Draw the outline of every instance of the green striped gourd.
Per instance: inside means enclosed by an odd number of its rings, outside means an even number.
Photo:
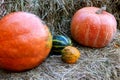
[[[53,53],[51,54],[60,54],[62,49],[67,46],[73,45],[72,44],[71,40],[68,36],[62,35],[57,35],[53,36],[53,44],[52,51]]]

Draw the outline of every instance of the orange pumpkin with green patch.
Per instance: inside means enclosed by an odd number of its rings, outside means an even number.
[[[48,28],[45,24],[40,18],[33,14],[25,12],[13,12],[15,13],[11,13],[3,17],[0,21],[0,68],[12,71],[18,71],[16,72],[28,70],[33,68],[37,66],[43,62],[45,60],[49,53],[51,49],[52,45],[52,37],[50,32]]]

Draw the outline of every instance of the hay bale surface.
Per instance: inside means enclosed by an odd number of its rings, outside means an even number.
[[[73,40],[73,45],[77,47],[80,51],[81,53],[81,57],[77,63],[75,64],[66,64],[62,62],[60,56],[51,56],[46,59],[42,64],[35,68],[29,71],[19,73],[15,73],[7,72],[1,69],[0,72],[0,80],[120,80],[120,31],[118,30],[116,35],[113,41],[107,46],[103,48],[98,49],[92,48],[84,47],[81,45],[80,45]],[[73,15],[77,10],[83,7],[87,6],[91,6],[102,7],[103,5],[107,5],[107,11],[111,13],[115,16],[118,23],[118,29],[120,29],[120,9],[119,11],[120,5],[120,1],[118,0],[0,0],[0,18],[1,18],[5,15],[10,13],[11,12],[20,11],[24,11],[33,13],[37,15],[43,20],[44,20],[50,29],[50,30],[52,33],[53,34],[65,34],[69,36],[72,40],[70,33],[70,22]]]
[[[61,60],[61,56],[51,56],[46,59],[42,64],[35,68],[31,70],[24,72],[19,73],[15,73],[7,72],[3,70],[0,70],[0,80],[120,80],[120,32],[119,30],[114,39],[113,42],[112,42],[107,46],[103,48],[99,49],[84,47],[76,44],[76,47],[80,50],[81,54],[81,57],[76,64],[67,64],[62,62]]]

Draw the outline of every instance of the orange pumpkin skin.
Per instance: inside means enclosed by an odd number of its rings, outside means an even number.
[[[85,7],[81,9],[76,12],[73,17],[71,23],[71,33],[73,38],[79,43],[85,46],[100,48],[100,47],[104,47],[109,44],[112,40],[116,32],[116,28],[117,24],[115,17],[111,14],[105,11],[101,11],[103,12],[100,14],[95,13],[99,10],[99,8],[93,7]]]
[[[67,46],[60,52],[62,52],[62,56],[61,57],[62,61],[69,64],[73,64],[77,62],[81,55],[80,51],[75,47],[71,46]]]
[[[37,66],[45,60],[49,53],[51,49],[52,45],[52,37],[50,32],[48,28],[38,17],[33,14],[25,12],[16,12],[9,14],[3,17],[0,22],[0,68],[1,68],[12,71],[18,71],[16,72],[28,70],[33,68]]]

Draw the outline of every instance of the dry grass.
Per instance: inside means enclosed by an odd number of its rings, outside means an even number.
[[[29,71],[19,73],[15,73],[7,72],[3,70],[0,70],[0,80],[120,80],[120,42],[120,32],[119,30],[115,37],[113,41],[113,42],[104,48],[99,49],[84,47],[80,45],[77,44],[77,43],[73,45],[75,46],[79,49],[81,53],[81,57],[77,63],[75,64],[67,64],[62,62],[61,60],[61,56],[51,56],[46,59],[42,64],[35,68]],[[116,46],[117,44],[117,48]]]
[[[92,48],[84,47],[73,41],[74,45],[75,46],[79,49],[82,55],[78,62],[75,64],[69,65],[71,64],[66,64],[62,62],[60,56],[52,56],[46,59],[46,61],[38,67],[29,71],[24,72],[20,73],[9,73],[2,70],[0,70],[0,80],[120,80],[120,31],[118,31],[113,42],[106,47],[105,48],[97,49]],[[100,7],[104,5],[107,5],[107,11],[111,13],[116,17],[118,24],[118,29],[120,29],[120,11],[119,9],[120,5],[120,1],[118,0],[0,0],[0,18],[1,18],[5,15],[10,13],[11,12],[20,11],[24,11],[33,13],[37,15],[43,20],[44,20],[49,27],[52,33],[55,34],[65,34],[71,37],[70,32],[70,22],[72,17],[76,10],[77,10],[85,6],[95,6]]]
[[[25,11],[33,13],[37,15],[45,21],[50,28],[51,30],[51,28],[55,30],[55,31],[53,32],[58,33],[62,31],[65,33],[69,32],[69,30],[68,30],[71,19],[71,18],[75,12],[77,10],[83,7],[87,6],[91,6],[102,7],[103,5],[107,5],[107,11],[113,14],[116,18],[118,22],[118,27],[120,30],[120,25],[119,27],[120,21],[120,9],[119,11],[120,5],[120,1],[118,0],[1,0],[0,7],[1,7],[0,10],[0,17],[4,16],[5,14],[9,14],[10,12],[19,11]]]

